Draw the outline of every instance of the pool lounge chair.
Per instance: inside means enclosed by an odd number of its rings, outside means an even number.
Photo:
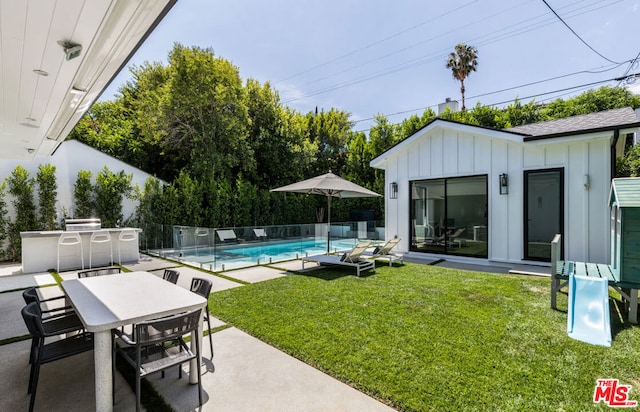
[[[393,262],[398,261],[402,263],[403,259],[403,254],[397,254],[392,251],[397,245],[400,242],[401,238],[393,238],[380,247],[376,247],[373,251],[367,251],[362,255],[372,260],[381,259],[387,259],[389,263],[389,266],[392,266]]]
[[[264,228],[254,228],[253,230],[255,238],[259,240],[266,240],[268,236]]]
[[[226,230],[217,230],[216,232],[219,238],[222,243],[234,243],[238,240],[235,233],[232,229],[228,229]]]
[[[327,265],[334,265],[351,267],[355,267],[356,269],[357,276],[360,276],[360,272],[366,270],[375,270],[375,264],[373,260],[364,258],[363,254],[370,245],[370,242],[359,242],[352,250],[341,255],[317,255],[305,257],[302,258],[302,268],[304,269],[305,262],[314,262]]]

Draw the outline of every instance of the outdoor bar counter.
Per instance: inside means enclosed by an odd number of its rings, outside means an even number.
[[[35,231],[21,232],[22,256],[22,265],[23,273],[30,273],[45,272],[51,269],[56,269],[58,256],[58,240],[63,233],[70,233],[60,230],[54,231]],[[118,251],[120,251],[121,262],[139,261],[139,254],[138,241],[119,241],[119,234],[126,230],[135,230],[137,234],[142,230],[135,228],[106,228],[100,230],[109,232],[111,239],[111,244],[113,256],[113,262],[118,263]],[[78,245],[60,247],[60,271],[81,268],[80,249]],[[106,266],[110,264],[110,253],[108,243],[94,243],[92,247],[93,255],[91,261],[93,267]],[[90,257],[90,241],[92,234],[98,230],[78,230],[82,243],[84,267],[89,269]]]

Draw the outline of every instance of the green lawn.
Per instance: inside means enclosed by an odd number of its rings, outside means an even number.
[[[597,378],[614,378],[634,386],[629,399],[640,399],[640,328],[623,324],[612,310],[614,337],[612,348],[594,346],[573,340],[566,335],[566,312],[549,309],[549,278],[469,272],[423,265],[407,264],[399,267],[380,266],[375,274],[357,278],[348,270],[328,268],[281,278],[216,293],[211,296],[211,310],[214,315],[400,410],[434,411],[485,410],[535,411],[540,410],[583,411],[610,409],[602,403],[597,407],[591,402]],[[566,295],[559,295],[559,308],[566,308]]]

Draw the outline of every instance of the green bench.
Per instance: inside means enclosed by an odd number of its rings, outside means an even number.
[[[628,318],[630,323],[637,324],[638,300],[638,291],[640,288],[640,284],[634,282],[622,280],[619,277],[610,265],[598,263],[578,262],[560,260],[561,242],[561,235],[556,234],[551,244],[551,308],[557,309],[557,293],[564,287],[568,285],[569,275],[572,272],[576,275],[601,278],[606,278],[609,286],[618,292],[625,302],[625,306],[628,312]]]

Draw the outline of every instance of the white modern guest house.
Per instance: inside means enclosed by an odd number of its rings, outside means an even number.
[[[385,205],[385,221],[387,237],[401,237],[402,241],[399,248],[419,257],[442,257],[463,260],[467,257],[477,262],[532,263],[550,261],[550,243],[555,233],[562,233],[564,258],[581,261],[609,263],[609,213],[608,202],[611,180],[615,172],[615,159],[623,154],[626,142],[634,139],[640,125],[640,120],[632,108],[623,108],[500,130],[436,119],[371,161],[371,166],[385,171],[386,188]]]

